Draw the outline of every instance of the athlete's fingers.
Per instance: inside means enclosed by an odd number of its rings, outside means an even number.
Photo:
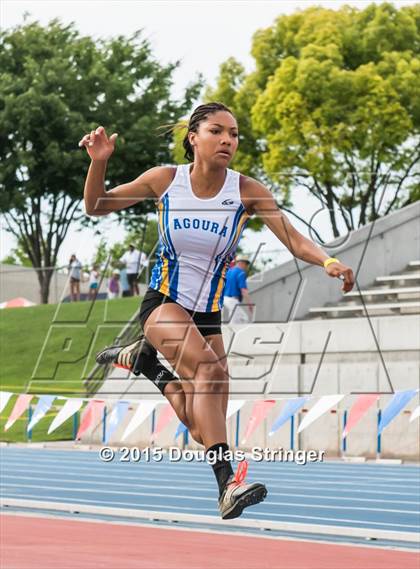
[[[91,135],[87,134],[79,141],[79,147],[86,146],[88,144],[90,136]]]
[[[96,131],[92,130],[90,136],[89,146],[93,146],[93,145],[95,141],[95,132]]]
[[[118,136],[118,134],[117,133],[113,133],[109,138],[109,142],[114,146],[115,146],[115,142]]]
[[[105,130],[104,127],[100,126],[96,129],[96,135],[101,136],[99,135],[105,134]]]
[[[345,270],[344,270],[342,274],[341,273],[340,278],[342,278],[343,282],[342,290],[346,292],[350,291],[353,287],[354,283],[354,278],[352,270],[349,268]]]

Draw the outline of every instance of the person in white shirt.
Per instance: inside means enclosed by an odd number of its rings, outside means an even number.
[[[96,297],[98,292],[98,285],[99,277],[98,266],[94,265],[89,275],[89,290],[88,299],[93,301]]]
[[[129,250],[120,258],[120,262],[124,263],[126,267],[126,271],[128,282],[130,286],[130,296],[139,295],[139,289],[137,280],[141,267],[146,266],[147,262],[147,258],[145,254],[137,250],[133,244],[129,244]]]
[[[69,261],[68,267],[68,271],[70,278],[70,289],[71,301],[80,301],[80,285],[82,266],[81,262],[77,258],[75,254],[72,254]]]

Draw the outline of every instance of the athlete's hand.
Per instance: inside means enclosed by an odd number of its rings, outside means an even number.
[[[86,134],[79,142],[79,147],[85,147],[89,155],[92,160],[104,161],[109,159],[115,148],[115,142],[118,135],[115,133],[108,138],[104,128],[100,125],[96,130],[92,130],[90,134]]]
[[[351,291],[354,285],[354,277],[352,269],[343,264],[339,262],[331,262],[325,269],[325,270],[329,276],[339,278],[344,281],[341,289],[343,292],[347,292]]]

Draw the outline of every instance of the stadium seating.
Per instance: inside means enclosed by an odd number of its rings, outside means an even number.
[[[393,275],[377,276],[372,286],[362,290],[354,290],[345,294],[339,303],[327,304],[322,307],[314,307],[309,309],[308,317],[313,318],[355,317],[364,315],[366,309],[371,316],[378,316],[400,314],[420,314],[420,260],[409,262],[405,270]]]

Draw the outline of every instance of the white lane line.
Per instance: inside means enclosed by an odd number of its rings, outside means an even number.
[[[323,485],[327,485],[329,489],[335,486],[341,487],[351,485],[351,490],[339,489],[340,493],[342,492],[375,493],[380,494],[417,496],[420,491],[416,486],[416,492],[400,492],[381,490],[371,490],[367,484],[360,484],[364,489],[355,489],[356,484],[352,481],[337,482],[323,481],[317,481],[314,483],[309,479],[308,481],[312,487]],[[114,470],[115,474],[92,474],[92,468],[82,466],[73,471],[76,476],[82,471],[88,471],[90,476],[102,476],[110,479],[139,480],[143,474],[145,477],[148,473],[143,467],[143,471],[138,471],[137,476],[127,476],[127,471],[121,471],[118,473]],[[200,483],[207,479],[212,479],[210,469],[205,473],[189,473],[186,471],[173,473],[177,481],[184,479],[194,483],[196,478]],[[26,473],[35,469],[41,472],[45,472],[49,474],[57,472],[57,477],[60,477],[62,472],[66,474],[73,472],[66,468],[61,469],[53,468],[32,467],[29,465],[22,469],[17,469],[12,472]],[[290,479],[282,478],[283,479],[263,477],[264,482],[269,482],[276,487],[284,488],[284,483],[296,482],[295,478]],[[159,476],[163,469],[159,469],[159,474],[153,473],[153,477],[154,481],[165,480],[169,478]],[[105,462],[100,469],[104,473],[107,466]],[[375,487],[388,487],[388,485],[376,484]],[[174,481],[172,476],[168,481]],[[166,469],[165,474],[170,474]],[[297,487],[288,485],[286,487]],[[135,472],[133,468],[132,472]]]
[[[410,474],[416,474],[419,470],[419,465],[402,464],[397,466],[389,464],[384,465],[364,463],[355,465],[337,460],[329,460],[321,463],[308,464],[305,468],[318,468],[331,470],[334,469],[338,472],[347,471],[353,471],[360,475],[360,470],[371,470],[375,471],[382,470],[384,474],[392,473],[392,471],[400,472],[401,470],[414,471]],[[76,462],[80,460],[84,461],[89,460],[93,460],[92,454],[97,455],[100,447],[96,449],[83,450],[64,450],[31,448],[29,446],[23,449],[19,449],[12,447],[0,448],[0,453],[11,454],[24,455],[30,452],[42,455],[60,454],[66,456],[69,461]],[[289,468],[300,468],[300,466],[291,462],[286,462]],[[260,463],[263,467],[267,465],[267,460]],[[113,449],[117,451],[117,446]]]
[[[373,522],[362,520],[356,520],[302,515],[267,513],[260,513],[253,510],[253,514],[260,517],[264,516],[264,520],[269,521],[272,517],[291,518],[303,519],[312,521],[317,520],[331,521],[343,527],[353,527],[340,525],[341,522],[352,524],[357,524],[367,526],[383,526],[403,528],[414,528],[413,535],[418,531],[418,526],[408,524],[379,522]],[[156,511],[158,507],[163,513],[166,510],[183,510],[195,512],[206,512],[213,511],[206,508],[197,507],[191,508],[192,507],[170,506],[166,505],[162,508],[153,504],[149,504],[141,503],[142,508],[152,508]],[[126,502],[119,502],[111,500],[106,501],[100,500],[91,500],[82,498],[80,503],[88,503],[97,505],[101,504],[110,505],[121,505],[131,510],[135,510],[137,508],[130,508]],[[42,497],[45,502],[50,502],[53,504],[55,499],[61,502],[74,503],[74,500],[65,498],[61,496],[49,496],[48,498]],[[14,497],[21,498],[39,499],[39,496],[32,494],[9,494],[5,499]],[[312,522],[317,524],[317,521]]]
[[[288,479],[284,477],[288,475],[313,483],[314,479],[321,484],[331,484],[330,479],[336,484],[348,484],[351,480],[352,486],[356,482],[344,476],[339,477],[333,476],[313,476],[312,474],[286,473],[280,471],[276,473],[276,480],[282,482]],[[143,469],[148,469],[149,473],[154,475],[154,470],[161,471],[162,467],[166,467],[168,463],[160,462],[154,463],[139,460],[137,463],[130,462],[124,463],[100,462],[92,466],[94,470],[107,468],[115,471],[119,468],[124,468],[123,464],[130,464],[132,468],[143,465]],[[178,475],[187,473],[192,477],[202,477],[208,474],[193,472],[187,463],[173,468],[173,473]],[[359,485],[367,487],[371,485],[375,487],[390,487],[394,484],[386,484],[377,482],[384,479],[372,477],[367,478],[358,476],[356,480],[372,480],[372,482],[365,482]],[[407,486],[416,490],[420,493],[420,489],[418,484],[406,484],[411,480],[404,478],[394,478],[391,482],[403,482],[405,488]],[[69,468],[65,465],[57,464],[55,460],[50,462],[54,465],[50,470],[59,472],[63,471],[67,472]],[[17,471],[27,471],[28,468],[32,468],[35,464],[23,465],[17,461],[9,464],[18,466]],[[81,466],[77,469],[91,471],[92,467],[86,466]],[[36,463],[36,466],[47,466],[44,461]],[[250,469],[250,475],[258,475],[258,472],[252,473],[252,466]],[[209,467],[203,463],[202,468],[207,468],[209,473]],[[9,466],[5,465],[2,469],[3,470]],[[337,478],[341,479],[338,482]]]
[[[411,500],[393,500],[366,498],[360,498],[337,496],[323,496],[316,494],[300,494],[288,492],[274,492],[269,489],[270,496],[276,496],[295,497],[304,499],[323,500],[332,500],[335,502],[339,501],[384,503],[395,504],[407,504],[416,507],[416,503]],[[198,488],[191,488],[191,485],[165,485],[153,483],[154,484],[144,484],[136,482],[130,483],[130,487],[139,488],[155,488],[171,490],[180,490],[184,489],[189,491],[204,492],[209,492],[214,493],[214,484],[209,484],[207,488],[203,485]],[[94,480],[76,480],[72,478],[66,479],[60,477],[60,482],[67,482],[72,485],[77,484],[87,484],[108,486],[111,484],[110,480],[105,482]],[[27,480],[34,481],[39,480],[45,482],[50,481],[57,482],[57,478],[26,476],[4,476],[4,483],[9,477],[13,480]],[[111,482],[113,486],[127,487],[127,483]],[[96,478],[101,475],[95,475]],[[389,511],[398,511],[392,509]],[[166,480],[171,482],[171,479]],[[420,506],[420,501],[418,504]]]
[[[86,488],[73,488],[52,485],[20,484],[4,483],[2,489],[11,488],[39,489],[48,491],[53,490],[74,493],[97,493],[111,495],[138,496],[154,497],[170,499],[174,499],[202,501],[214,501],[214,498],[210,498],[199,496],[185,496],[185,494],[168,494],[149,492],[140,492],[112,490],[108,490],[102,489],[94,490]],[[366,508],[350,506],[335,506],[314,504],[314,505],[296,503],[292,502],[274,502],[270,500],[265,503],[265,506],[292,506],[295,508],[301,508],[305,509],[309,508],[335,510],[342,510],[360,511],[367,512]],[[378,508],[369,508],[368,512],[381,512],[402,514],[419,516],[417,511],[398,510]]]
[[[386,526],[397,527],[412,528],[418,531],[419,526],[415,525],[407,524],[401,524],[398,522],[394,523],[378,522],[359,520],[346,519],[340,518],[337,519],[333,518],[322,517],[316,516],[309,516],[311,517],[300,515],[271,513],[268,515],[272,516],[284,518],[292,518],[316,520],[333,521],[343,522],[348,523],[356,523],[362,525],[367,525]],[[259,512],[253,512],[253,515],[259,516],[263,515]],[[413,534],[417,534],[414,531]]]
[[[381,471],[381,475],[389,475],[399,474],[404,470],[406,474],[413,475],[417,478],[420,473],[420,468],[416,466],[399,465],[398,467],[377,464],[371,465],[362,464],[358,465],[350,465],[347,463],[336,463],[332,467],[328,462],[308,463],[304,466],[291,461],[264,461],[254,460],[248,455],[247,459],[252,463],[258,464],[260,468],[269,468],[272,463],[277,462],[292,470],[302,468],[316,470],[328,470],[332,474],[346,472],[353,472],[359,476],[362,470],[372,470],[366,474],[373,474]],[[98,455],[101,447],[98,447],[96,450],[79,452],[77,457],[70,457],[70,453],[60,460],[63,462],[69,462],[73,463],[78,462],[94,461]],[[29,458],[26,452],[14,452],[3,453],[7,456],[9,454],[13,458],[26,459],[31,461],[36,460],[40,460],[44,461],[48,460],[55,461],[57,457],[51,456],[51,450],[44,453],[38,452],[37,454],[42,456],[33,456]],[[198,461],[187,461],[183,459],[179,461],[179,464],[197,465]],[[111,447],[117,456],[122,454],[121,449],[127,447]],[[163,452],[162,459],[165,462],[170,462],[168,453]],[[150,452],[154,451],[152,447],[144,447],[144,449],[150,448]],[[188,452],[195,453],[190,448]],[[138,447],[134,447],[138,450],[143,450]],[[180,450],[176,447],[172,447],[175,449]]]
[[[267,468],[263,468],[269,473],[276,468],[279,469],[276,474],[283,476],[291,475],[304,478],[337,479],[348,479],[349,477],[345,472],[341,472],[337,475],[330,473],[314,473],[312,469],[305,472],[285,472],[285,469],[280,470],[280,468],[285,465],[279,461],[271,463],[273,467]],[[206,462],[191,461],[191,462],[163,460],[158,462],[152,459],[148,462],[143,459],[136,462],[139,464],[146,464],[151,469],[160,467],[162,465],[169,466],[177,470],[189,468],[189,471],[199,468],[201,469],[207,466]],[[417,484],[420,482],[420,468],[419,471],[419,477],[413,477],[402,476],[397,477],[365,476],[359,472],[354,475],[359,480],[371,480],[376,483],[378,481],[389,482],[391,483],[400,481],[405,483],[410,482]],[[56,460],[42,459],[35,459],[30,461],[30,465],[37,464],[52,464],[61,468],[66,468],[66,460],[61,460],[58,466]],[[114,460],[107,463],[109,467],[114,469],[124,464],[135,464],[135,461],[124,461],[118,460],[119,456],[117,452]],[[91,465],[95,468],[101,467],[104,463],[100,459],[98,453],[97,460]],[[9,461],[5,465],[9,464],[14,465],[22,465],[21,461]],[[263,469],[259,466],[261,463],[256,462],[255,470],[263,472]],[[250,469],[254,468],[254,462],[249,460]],[[310,465],[302,466],[300,468],[306,468]],[[73,465],[75,461],[69,461]],[[86,464],[85,460],[80,463]]]
[[[392,467],[387,466],[375,465],[369,466],[361,465],[349,468],[347,464],[338,464],[333,472],[327,463],[300,465],[288,462],[277,461],[276,464],[281,465],[284,470],[289,470],[288,474],[303,474],[294,471],[304,469],[308,471],[308,475],[317,474],[313,470],[322,470],[329,471],[319,474],[329,476],[335,474],[346,476],[349,474],[353,474],[358,477],[363,474],[372,475],[368,477],[377,479],[379,473],[385,480],[394,480],[396,474],[399,480],[402,474],[405,480],[417,481],[420,480],[420,469],[416,467],[402,465],[394,469],[392,473],[387,471]],[[80,457],[76,459],[61,459],[61,463],[68,462],[74,464],[86,464],[87,462],[94,463],[99,459],[98,451],[95,451],[95,457],[87,456],[88,452],[79,452]],[[165,454],[161,464],[174,464],[179,467],[188,466],[188,468],[201,468],[202,464],[196,460],[189,462],[183,460],[175,463],[171,461],[170,462]],[[261,471],[270,471],[274,467],[272,462],[260,462],[249,459],[250,465]],[[50,461],[56,464],[56,460],[52,457],[48,456],[48,458],[35,457],[31,457],[30,462],[38,461],[42,463]],[[18,464],[22,464],[22,459],[18,456],[12,456],[12,459],[19,460]],[[117,457],[120,452],[114,449]],[[414,476],[413,478],[408,478],[406,474]],[[115,467],[120,462],[113,462]],[[369,468],[370,471],[365,473],[363,471]],[[27,461],[27,455],[22,458]]]
[[[212,510],[205,508],[194,507],[172,506],[169,505],[161,506],[153,504],[148,504],[142,503],[141,506],[155,510],[158,508],[163,512],[166,510],[174,510],[176,511],[181,510],[195,512],[198,510],[204,512],[210,512],[214,515],[217,510],[217,506]],[[130,506],[127,502],[95,500],[90,500],[86,498],[80,498],[80,504],[92,504],[96,505],[100,504],[111,505],[120,505],[130,510],[136,510],[137,508],[130,507]],[[56,501],[71,503],[75,503],[72,499],[59,496],[50,496],[41,498],[46,502],[51,502],[53,505],[55,500]],[[21,498],[35,498],[39,499],[39,496],[32,494],[11,494],[3,497],[5,500],[12,497]],[[213,499],[214,503],[217,504],[217,499]]]

